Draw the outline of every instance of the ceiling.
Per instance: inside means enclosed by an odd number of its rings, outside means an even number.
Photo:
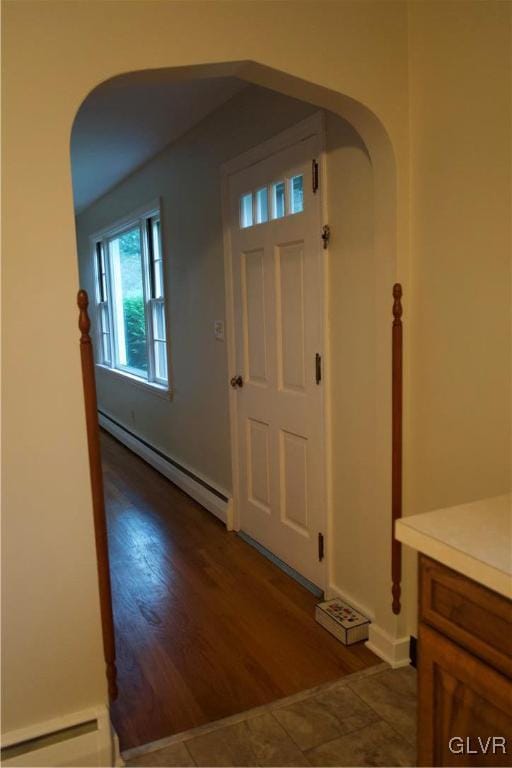
[[[189,130],[208,114],[245,87],[246,83],[234,77],[224,77],[172,82],[150,82],[124,77],[111,80],[100,86],[89,95],[78,112],[73,129],[71,143],[72,175],[76,211],[80,212],[150,158]]]

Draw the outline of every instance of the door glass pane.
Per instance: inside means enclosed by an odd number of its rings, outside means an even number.
[[[112,265],[113,299],[113,306],[116,328],[116,360],[119,367],[126,368],[135,374],[146,376],[148,367],[146,333],[146,327],[141,250],[140,230],[137,226],[110,241],[110,249]]]
[[[268,190],[266,186],[256,191],[256,224],[264,223],[268,221]]]
[[[253,198],[252,193],[244,194],[240,199],[240,227],[245,228],[249,227],[253,225]]]
[[[290,206],[292,214],[298,213],[304,211],[303,188],[303,175],[298,175],[290,178]]]
[[[167,370],[167,356],[166,343],[162,341],[154,341],[155,370],[156,378],[163,382],[167,382],[168,377]]]
[[[272,218],[275,219],[284,217],[285,213],[285,186],[284,182],[277,182],[272,185]]]

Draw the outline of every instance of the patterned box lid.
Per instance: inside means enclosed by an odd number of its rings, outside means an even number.
[[[342,626],[347,629],[367,623],[369,623],[369,619],[354,609],[348,604],[337,598],[323,602],[317,604],[317,607]]]

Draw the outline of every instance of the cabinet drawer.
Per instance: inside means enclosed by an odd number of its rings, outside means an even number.
[[[439,563],[421,555],[420,560],[420,619],[434,627],[474,654],[505,674],[512,678],[512,601],[505,598]]]
[[[419,630],[418,766],[512,766],[512,761],[512,681],[421,622]]]

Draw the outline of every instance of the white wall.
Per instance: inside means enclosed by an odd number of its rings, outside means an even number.
[[[229,439],[227,345],[214,339],[214,320],[225,318],[223,240],[220,189],[220,168],[222,163],[295,123],[314,111],[312,106],[257,87],[249,87],[223,105],[182,138],[162,152],[77,217],[77,231],[81,283],[94,297],[93,274],[89,237],[97,230],[158,196],[162,199],[163,244],[167,263],[166,286],[170,316],[170,336],[173,392],[172,400],[167,400],[99,370],[97,378],[99,408],[176,460],[227,491],[231,491],[231,466]]]

